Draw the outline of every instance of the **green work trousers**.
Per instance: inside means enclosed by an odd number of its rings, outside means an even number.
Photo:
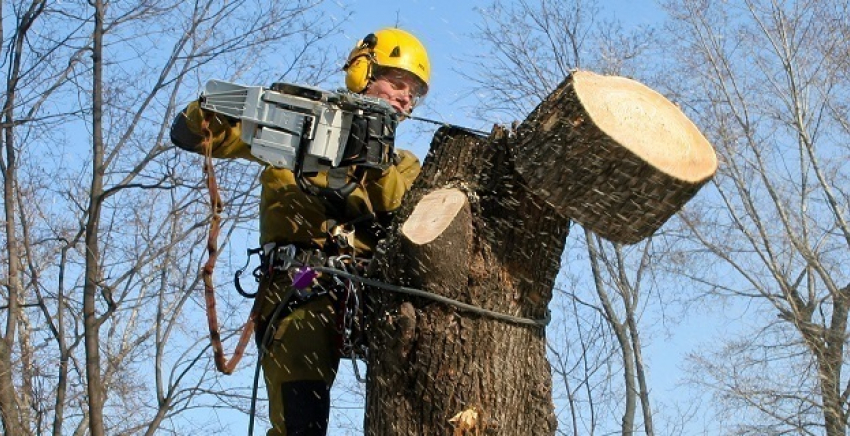
[[[269,410],[272,429],[268,431],[267,436],[324,436],[327,430],[330,402],[330,390],[336,375],[340,358],[338,348],[338,334],[336,328],[334,305],[330,296],[326,295],[296,308],[284,318],[275,321],[272,338],[261,360],[269,401]],[[263,305],[273,307],[289,285],[289,279],[266,281],[270,287],[265,294],[268,301]],[[270,311],[265,307],[263,311],[267,316]],[[262,338],[262,331],[257,333]]]

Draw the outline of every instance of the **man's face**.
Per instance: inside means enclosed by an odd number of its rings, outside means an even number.
[[[403,70],[395,69],[385,69],[376,75],[365,91],[365,95],[376,97],[386,100],[397,112],[404,114],[409,114],[422,95],[422,87],[418,79],[411,74]]]

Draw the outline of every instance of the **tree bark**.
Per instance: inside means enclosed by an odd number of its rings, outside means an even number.
[[[502,313],[536,319],[545,318],[569,223],[518,183],[511,157],[513,146],[504,131],[497,131],[489,140],[447,128],[438,131],[420,177],[397,214],[407,221],[387,242],[387,256],[380,262],[389,282],[424,290]],[[545,351],[545,334],[541,327],[523,326],[475,314],[461,313],[452,307],[422,299],[407,303],[391,294],[382,294],[375,304],[367,386],[366,433],[372,435],[452,435],[450,419],[459,413],[474,410],[478,417],[469,425],[485,434],[554,434],[556,424],[551,395],[551,378]],[[414,232],[409,218],[426,195],[442,188],[453,188],[466,195],[462,207],[448,206],[455,216],[438,236],[430,240]],[[425,204],[431,215],[440,215],[438,203]]]

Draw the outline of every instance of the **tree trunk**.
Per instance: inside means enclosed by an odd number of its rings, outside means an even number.
[[[592,275],[598,297],[602,307],[602,311],[617,340],[622,357],[624,384],[623,415],[621,421],[621,436],[633,436],[635,427],[635,416],[639,392],[635,385],[636,373],[634,349],[629,339],[630,325],[621,320],[611,301],[604,282],[602,270],[604,266],[599,247],[590,231],[585,230],[585,237],[588,249]],[[616,290],[621,294],[624,305],[628,304],[628,295],[623,295],[623,289]]]
[[[102,121],[103,95],[102,70],[104,5],[101,0],[95,0],[94,5],[93,67],[92,112],[92,178],[89,194],[88,214],[85,233],[85,277],[83,291],[83,309],[88,405],[89,431],[92,436],[103,436],[105,432],[103,413],[105,398],[100,358],[100,341],[99,330],[101,323],[96,311],[97,307],[96,297],[99,286],[100,259],[99,228],[103,189],[104,167],[104,151]]]
[[[817,342],[820,346],[813,350],[818,362],[818,370],[826,431],[827,436],[845,436],[847,427],[847,413],[845,409],[846,399],[842,393],[842,363],[847,332],[847,321],[850,308],[850,286],[840,290],[833,298],[833,306],[830,321],[825,327],[821,337],[808,339],[811,344]]]
[[[408,220],[388,241],[387,256],[381,262],[389,282],[416,288],[498,312],[534,319],[545,318],[569,222],[520,186],[513,170],[511,140],[501,131],[488,141],[458,130],[441,129],[436,135],[422,173],[398,214]],[[545,336],[542,327],[519,325],[475,314],[461,313],[453,307],[422,299],[406,304],[392,294],[383,294],[376,304],[367,385],[366,433],[372,435],[444,435],[452,433],[451,417],[467,410],[465,426],[493,435],[553,434],[557,425],[551,397],[551,378],[545,351]],[[422,227],[434,224],[420,218],[424,211],[438,223],[435,238],[423,237]],[[455,188],[454,194],[446,195],[440,188]]]
[[[444,128],[437,132],[420,176],[404,200],[378,262],[388,283],[420,289],[488,310],[530,319],[545,318],[571,216],[601,235],[618,242],[635,242],[648,236],[695,194],[717,169],[713,149],[685,116],[660,95],[627,79],[577,72],[565,81],[519,127],[516,138],[498,128],[486,139],[458,129]],[[406,301],[397,294],[375,291],[372,311],[365,430],[370,435],[552,435],[557,426],[551,395],[551,377],[545,350],[545,330],[540,326],[529,326],[422,298]]]
[[[21,310],[20,301],[22,295],[19,277],[19,254],[16,235],[16,212],[14,206],[16,171],[15,157],[12,130],[10,125],[4,129],[6,159],[5,163],[0,163],[3,171],[4,185],[4,202],[6,241],[6,250],[8,274],[6,286],[8,290],[8,303],[6,309],[6,324],[4,332],[0,337],[0,419],[6,434],[24,434],[24,428],[21,411],[16,399],[17,393],[14,383],[13,358],[16,330]],[[13,120],[9,116],[11,112],[11,103],[7,103],[4,113],[4,120]]]
[[[13,382],[13,368],[11,364],[11,357],[12,351],[5,339],[0,341],[0,412],[2,420],[2,427],[5,434],[23,434],[23,428],[20,420],[20,416],[15,397],[15,392]]]
[[[24,297],[22,283],[20,277],[20,254],[17,233],[17,218],[15,206],[17,183],[17,158],[14,127],[15,115],[14,109],[18,90],[17,86],[20,75],[20,68],[25,37],[31,23],[23,19],[15,30],[15,39],[12,52],[8,55],[11,61],[7,75],[6,98],[3,103],[2,118],[4,126],[2,134],[3,158],[0,163],[4,184],[4,208],[7,269],[6,285],[8,299],[5,330],[0,337],[0,419],[7,434],[28,434],[28,423],[23,420],[25,414],[19,403],[13,375],[13,356],[18,324],[22,309],[20,302]]]

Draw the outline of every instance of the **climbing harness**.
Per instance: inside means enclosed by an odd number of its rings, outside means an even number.
[[[283,245],[267,244],[266,247],[248,250],[248,262],[234,274],[234,283],[239,293],[247,298],[255,298],[259,291],[255,293],[246,292],[240,283],[240,279],[254,255],[260,255],[260,265],[254,269],[252,275],[258,284],[264,277],[270,280],[279,274],[289,275],[291,283],[288,287],[294,290],[276,305],[283,307],[276,319],[267,321],[267,325],[272,326],[299,307],[326,296],[331,296],[337,313],[336,328],[341,337],[337,346],[343,357],[365,359],[366,345],[363,333],[365,322],[362,285],[358,281],[328,273],[328,279],[319,281],[320,270],[346,273],[352,277],[363,277],[371,263],[368,259],[358,259],[349,254],[328,255],[317,249],[309,250],[299,249],[294,245]],[[339,244],[341,248],[345,248],[350,234],[340,239]]]
[[[294,245],[283,245],[267,244],[264,248],[248,250],[250,264],[250,256],[261,254],[261,264],[254,271],[253,275],[258,282],[264,277],[268,280],[273,280],[276,274],[288,274],[292,282],[271,315],[265,322],[262,337],[258,344],[258,356],[254,375],[249,420],[248,434],[253,436],[257,396],[262,359],[269,349],[279,322],[287,317],[297,308],[323,297],[330,296],[334,304],[334,309],[337,314],[336,325],[339,341],[336,345],[341,357],[351,359],[356,379],[365,384],[365,380],[361,375],[357,362],[358,358],[365,360],[368,347],[365,338],[365,317],[362,296],[362,286],[357,282],[350,280],[344,280],[334,275],[329,276],[330,280],[315,280],[319,277],[318,264],[327,265],[329,269],[336,271],[346,271],[356,276],[368,266],[368,260],[358,260],[350,255],[325,256],[320,250],[300,250]],[[240,290],[239,277],[246,270],[247,264],[235,274],[235,282]],[[243,295],[257,295],[248,293],[243,291]]]

